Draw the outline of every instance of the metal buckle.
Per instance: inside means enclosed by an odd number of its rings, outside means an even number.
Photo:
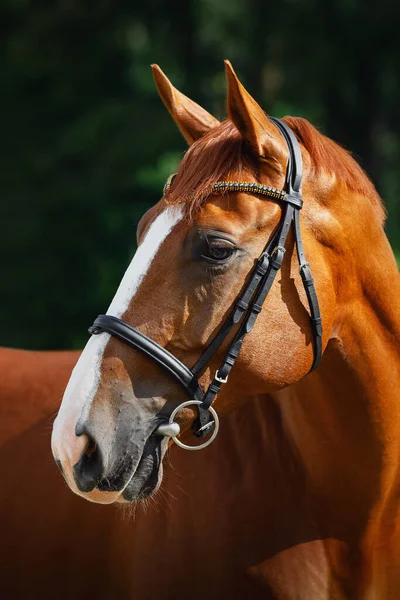
[[[219,370],[217,370],[215,374],[214,379],[218,382],[222,384],[226,383],[228,380],[229,375],[225,375],[227,376],[223,378],[219,376]]]
[[[304,268],[310,267],[309,266],[309,262],[305,262],[301,264],[299,269],[300,273],[300,275]]]
[[[270,256],[268,252],[269,251],[263,251],[260,255],[258,259],[258,262],[262,262],[263,258],[265,257],[269,258]]]
[[[214,422],[212,421],[210,421],[210,422],[204,425],[198,429],[195,433],[196,437],[200,432],[204,432],[212,427],[213,427]],[[199,434],[198,437],[201,437]]]
[[[179,431],[174,435],[170,436],[173,441],[180,447],[186,450],[192,451],[196,451],[204,448],[211,444],[214,440],[219,430],[219,420],[218,415],[212,406],[208,408],[214,420],[213,422],[214,428],[210,438],[202,444],[195,446],[190,446],[180,441],[177,437]],[[179,429],[179,424],[175,423],[174,419],[177,413],[183,408],[193,405],[199,405],[204,402],[201,400],[189,400],[177,406],[171,414],[168,423],[170,426],[175,425]],[[211,423],[209,423],[202,427],[209,427]],[[155,432],[157,435],[157,430]]]
[[[281,253],[285,254],[286,250],[285,247],[278,245],[272,251],[270,255],[271,257],[272,258],[279,250],[283,252]]]

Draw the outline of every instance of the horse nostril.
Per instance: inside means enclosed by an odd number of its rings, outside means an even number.
[[[73,470],[74,478],[78,489],[82,492],[91,492],[97,484],[102,479],[103,469],[103,461],[101,452],[94,438],[86,432],[85,433],[88,439],[88,442],[79,461],[74,465]]]
[[[89,438],[89,441],[84,453],[84,455],[88,458],[92,457],[95,453],[97,449],[97,445],[95,441],[93,439]]]

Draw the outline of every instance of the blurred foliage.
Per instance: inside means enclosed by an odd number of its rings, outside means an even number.
[[[80,347],[87,337],[86,328],[98,313],[106,310],[135,246],[135,226],[146,209],[158,200],[164,180],[182,156],[186,146],[165,111],[155,91],[149,63],[158,62],[176,85],[220,118],[224,116],[225,86],[222,60],[229,57],[251,93],[275,116],[290,114],[304,116],[353,152],[373,179],[389,208],[387,232],[395,249],[400,250],[399,99],[400,41],[393,2],[365,0],[283,0],[274,3],[257,0],[189,0],[183,2],[103,0],[80,2],[76,0],[5,0],[0,9],[3,50],[1,54],[1,187],[2,225],[1,245],[2,269],[0,281],[2,344],[32,348]]]

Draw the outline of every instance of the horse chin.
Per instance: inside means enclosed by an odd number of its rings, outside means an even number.
[[[122,492],[120,497],[116,502],[123,503],[130,503],[147,498],[157,491],[161,483],[163,474],[162,460],[168,445],[167,441],[163,438],[155,436],[151,436],[146,443],[142,456],[136,469],[129,481]]]

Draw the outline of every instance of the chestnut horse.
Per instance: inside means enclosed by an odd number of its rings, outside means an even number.
[[[190,455],[199,488],[192,510],[193,526],[185,509],[172,520],[163,514],[152,533],[152,548],[139,578],[148,580],[142,597],[173,597],[168,571],[173,557],[179,596],[197,598],[238,596],[311,599],[332,598],[400,598],[399,446],[400,322],[400,283],[396,262],[383,230],[384,210],[374,187],[350,155],[302,119],[285,118],[300,144],[304,166],[302,229],[305,248],[315,279],[324,327],[322,362],[315,372],[308,374],[313,361],[312,335],[304,290],[298,273],[293,237],[288,238],[282,269],[252,333],[246,339],[230,379],[213,404],[219,414],[237,414],[254,419],[249,436],[245,425],[225,429],[233,437],[230,443],[223,437],[224,455],[211,445],[204,462]],[[281,204],[244,192],[209,196],[210,187],[222,180],[237,180],[284,189],[288,152],[284,138],[242,85],[228,62],[228,120],[221,123],[175,89],[158,67],[154,67],[156,82],[162,99],[190,146],[169,194],[144,216],[138,228],[139,248],[110,307],[109,314],[120,317],[169,350],[187,366],[193,365],[228,313],[255,262],[281,219]],[[70,378],[53,430],[52,451],[71,489],[90,501],[107,504],[134,501],[151,495],[159,486],[168,439],[153,435],[158,413],[187,399],[184,393],[153,361],[103,332],[90,339]],[[199,380],[206,389],[226,350],[226,341]],[[186,523],[186,533],[179,546],[169,541],[176,523]],[[193,413],[187,409],[179,414],[181,430],[189,429]],[[189,547],[203,534],[209,543],[190,554]],[[240,510],[233,510],[237,485],[247,488],[240,495]],[[152,559],[162,547],[165,552],[164,564]]]

